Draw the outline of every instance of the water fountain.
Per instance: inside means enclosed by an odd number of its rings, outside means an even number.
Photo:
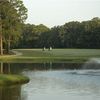
[[[75,75],[75,74],[78,75],[87,75],[96,76],[100,76],[100,59],[98,58],[92,58],[86,62],[84,62],[86,63],[82,65],[81,69],[72,71],[71,73]]]
[[[82,69],[100,69],[100,59],[98,58],[91,58],[90,60],[85,63],[82,67]]]

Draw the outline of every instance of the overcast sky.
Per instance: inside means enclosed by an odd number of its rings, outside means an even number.
[[[24,3],[28,10],[28,18],[26,22],[29,23],[38,25],[36,24],[43,24],[49,27],[55,26],[57,25],[61,25],[65,23],[65,22],[74,21],[80,21],[92,19],[94,17],[100,17],[100,0],[23,0]]]

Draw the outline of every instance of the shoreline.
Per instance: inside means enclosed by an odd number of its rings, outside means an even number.
[[[0,74],[0,86],[5,86],[18,85],[25,84],[29,82],[29,78],[25,76],[19,75],[5,74]]]
[[[77,63],[82,62],[82,63],[92,58],[100,58],[100,49],[54,49],[51,51],[42,51],[42,49],[14,49],[11,51],[15,54],[13,55],[6,55],[0,56],[0,62],[39,62],[37,63],[42,62],[79,62]]]

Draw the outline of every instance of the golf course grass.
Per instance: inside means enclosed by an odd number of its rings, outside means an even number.
[[[9,62],[7,61],[18,62],[36,62],[51,61],[59,61],[57,62],[62,61],[66,61],[71,62],[69,61],[74,62],[82,62],[87,60],[91,58],[100,58],[100,49],[54,49],[50,51],[47,49],[44,51],[41,49],[15,49],[12,51],[16,52],[16,55],[8,55],[0,56],[0,61],[4,61]]]
[[[18,75],[14,75],[4,74],[0,74],[0,86],[8,86],[13,85],[24,84],[29,82],[29,78],[24,76]]]

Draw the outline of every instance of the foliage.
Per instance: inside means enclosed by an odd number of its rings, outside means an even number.
[[[50,47],[50,46],[54,48],[100,48],[100,18],[96,17],[88,21],[78,22],[79,21],[74,21],[63,24],[65,25],[60,26],[56,26],[50,29],[43,25],[38,25],[24,24],[23,32],[21,41],[19,41],[19,43],[18,47],[25,48],[35,48],[33,47],[37,48]]]
[[[42,24],[38,25],[25,24],[27,25],[23,25],[23,29],[20,41],[19,40],[19,45],[17,45],[21,48],[27,48],[38,47],[38,46],[40,43],[39,37],[40,38],[42,33],[49,31],[49,28]]]
[[[11,45],[11,43],[16,43],[16,42],[20,36],[21,32],[22,23],[26,20],[27,16],[27,10],[24,5],[22,1],[20,0],[8,0],[10,1],[6,0],[2,1],[2,0],[0,2],[0,30],[1,28],[0,34],[2,38],[0,38],[4,41],[2,43],[1,41],[2,47],[0,48],[4,48],[3,47],[8,51],[6,52],[9,52]],[[3,45],[4,43],[4,46]]]
[[[27,10],[24,5],[22,1],[23,0],[1,0],[0,3],[0,47],[1,55],[4,47],[8,53],[11,48],[41,48],[45,47],[47,48],[51,47],[56,48],[100,48],[100,18],[96,17],[90,20],[81,22],[75,21],[70,22],[66,23],[63,25],[59,26],[55,26],[52,28],[51,29],[46,26],[42,24],[38,25],[28,24],[24,24],[25,19],[26,21],[27,15]]]

